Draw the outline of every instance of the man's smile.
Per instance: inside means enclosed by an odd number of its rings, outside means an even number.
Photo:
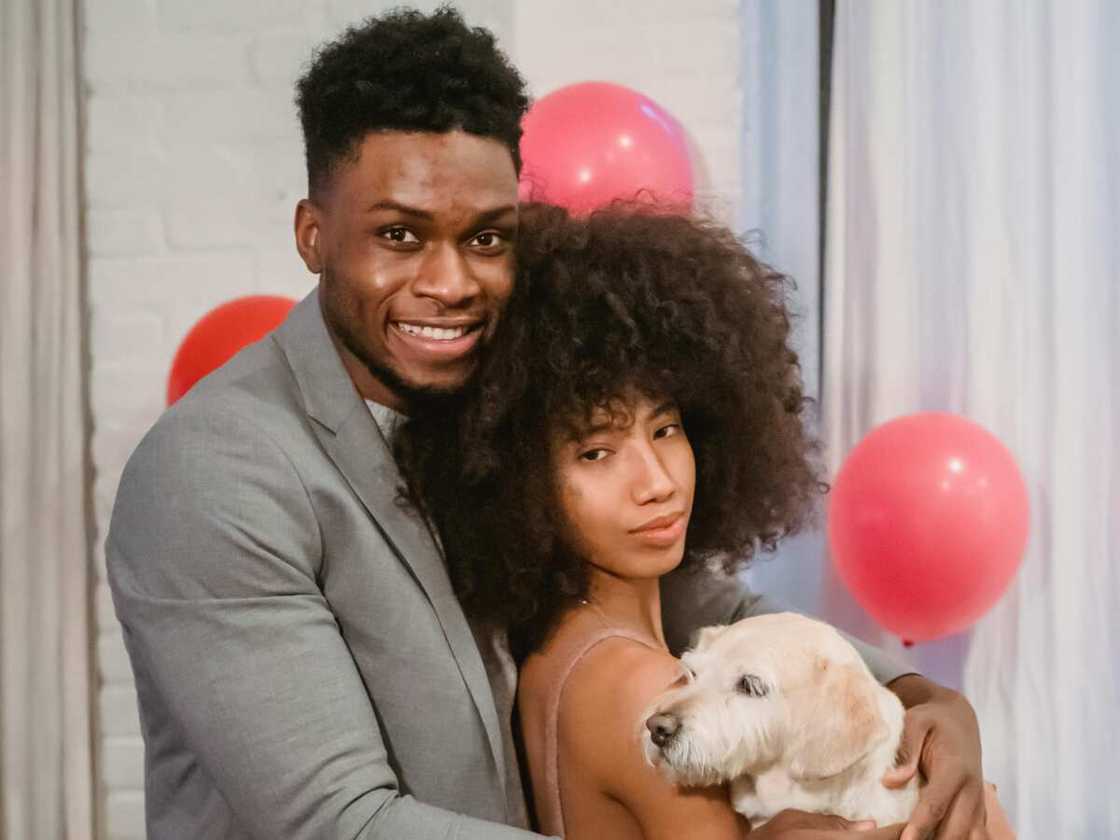
[[[432,323],[402,320],[392,322],[391,336],[395,338],[401,353],[421,361],[441,363],[452,362],[473,352],[482,335],[485,321],[481,320],[459,323]]]
[[[481,329],[484,323],[481,319],[466,321],[459,320],[458,322],[448,321],[441,321],[399,320],[392,323],[395,328],[409,336],[444,341],[457,339],[467,334]]]

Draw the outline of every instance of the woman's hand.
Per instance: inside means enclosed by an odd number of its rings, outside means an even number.
[[[899,750],[899,766],[885,775],[883,784],[893,788],[905,786],[919,770],[928,783],[920,791],[918,803],[900,840],[924,840],[935,836],[940,840],[988,840],[979,730],[975,713],[964,696],[915,675],[908,675],[892,682],[889,686],[907,707],[903,734]]]
[[[877,829],[873,821],[853,822],[837,816],[812,813],[791,809],[780,812],[759,828],[749,832],[749,840],[846,840],[899,840],[904,823]]]

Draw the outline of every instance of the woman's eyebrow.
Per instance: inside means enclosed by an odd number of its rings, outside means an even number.
[[[581,441],[595,435],[611,431],[618,427],[617,415],[613,415],[605,411],[596,410],[583,420],[573,420],[570,425],[570,438],[575,441]]]
[[[601,421],[593,424],[589,424],[573,430],[570,438],[573,443],[580,445],[586,442],[589,438],[602,434],[611,432],[616,428],[616,424],[609,421]]]
[[[671,414],[678,411],[678,407],[675,402],[670,400],[662,403],[651,410],[647,416],[647,420],[651,420],[667,414]]]

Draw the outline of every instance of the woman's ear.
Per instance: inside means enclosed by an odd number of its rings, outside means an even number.
[[[871,676],[850,665],[839,665],[823,657],[817,657],[809,684],[791,694],[788,707],[787,767],[794,778],[806,780],[821,779],[836,775],[857,762],[889,735],[889,729],[879,710],[875,692],[878,687]]]

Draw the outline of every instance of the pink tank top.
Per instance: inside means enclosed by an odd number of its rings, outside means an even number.
[[[583,657],[600,642],[610,638],[626,638],[658,651],[662,648],[648,637],[626,629],[603,627],[589,635],[577,637],[549,652],[549,656],[559,661],[552,671],[554,677],[546,686],[542,744],[542,767],[543,779],[534,779],[537,816],[542,833],[563,837],[564,829],[559,774],[558,715],[563,690],[571,673]]]

